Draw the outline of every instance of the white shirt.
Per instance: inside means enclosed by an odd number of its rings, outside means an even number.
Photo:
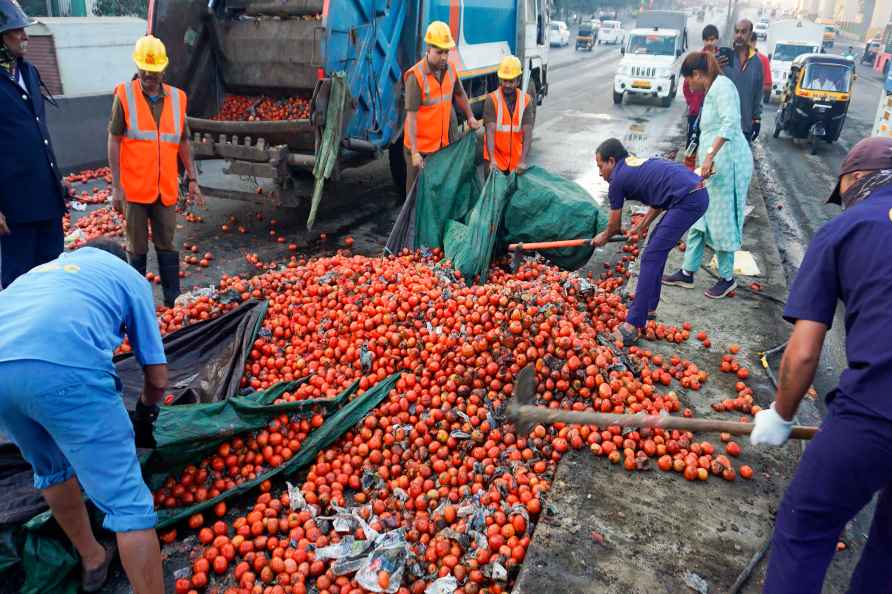
[[[29,90],[22,76],[21,69],[17,67],[16,77],[16,81],[21,88],[27,93],[29,93]]]

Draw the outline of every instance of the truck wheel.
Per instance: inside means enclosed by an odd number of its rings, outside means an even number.
[[[673,97],[671,94],[661,99],[661,106],[665,108],[666,108],[670,107],[673,101]]]
[[[818,138],[814,133],[810,133],[809,135],[810,155],[817,155],[817,148]]]
[[[406,165],[402,142],[398,141],[389,146],[389,165],[392,178],[395,188],[400,196],[405,200],[406,194],[406,180],[407,178]]]
[[[622,104],[623,100],[623,93],[618,93],[614,91],[613,94],[613,103],[616,105]]]

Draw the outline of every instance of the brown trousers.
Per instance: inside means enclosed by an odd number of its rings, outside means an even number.
[[[131,254],[139,257],[148,253],[148,236],[149,222],[151,222],[152,238],[156,251],[176,251],[174,240],[176,225],[176,205],[164,206],[160,199],[150,204],[125,203],[127,250]]]

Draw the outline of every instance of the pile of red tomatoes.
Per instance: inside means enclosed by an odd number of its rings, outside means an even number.
[[[68,196],[81,202],[87,204],[103,204],[108,202],[111,192],[110,186],[112,179],[110,168],[106,167],[84,170],[64,177],[63,181],[67,189]],[[84,184],[96,180],[102,180],[105,184],[98,185],[93,188],[91,192],[84,190],[78,191],[74,188],[74,184]]]
[[[317,413],[308,418],[291,418],[287,415],[282,415],[270,421],[267,427],[250,435],[234,437],[220,444],[214,454],[193,465],[187,466],[179,476],[170,476],[154,494],[156,507],[170,509],[189,506],[215,497],[248,481],[252,481],[269,470],[279,467],[295,455],[310,432],[320,426],[325,418]]]
[[[304,119],[308,119],[310,115],[310,100],[301,97],[277,98],[262,96],[252,96],[226,95],[220,110],[212,119],[222,121],[280,121]]]
[[[94,239],[101,237],[120,237],[124,235],[124,228],[125,222],[122,216],[110,207],[103,207],[95,210],[77,219],[73,226],[82,231],[83,237],[75,240],[69,247],[74,249]],[[66,214],[63,220],[63,231],[67,234],[71,231],[70,215]]]
[[[453,577],[461,594],[507,592],[524,558],[557,462],[568,450],[587,448],[632,472],[656,467],[692,480],[751,478],[752,468],[732,465],[741,448],[723,434],[724,450],[685,432],[650,429],[623,432],[619,427],[536,426],[529,435],[518,435],[503,415],[517,372],[529,364],[536,368],[539,404],[554,408],[693,416],[670,385],[698,391],[710,375],[692,362],[676,356],[664,357],[639,346],[622,353],[608,336],[626,316],[626,305],[615,289],[623,285],[637,250],[629,246],[620,262],[609,266],[599,278],[583,278],[539,262],[527,262],[515,273],[493,268],[488,284],[468,287],[435,250],[429,257],[406,253],[382,259],[341,254],[299,263],[249,279],[224,277],[219,290],[270,301],[263,330],[253,344],[241,384],[258,390],[306,376],[311,378],[282,401],[332,397],[358,379],[360,394],[394,372],[402,373],[393,391],[364,420],[318,456],[299,488],[277,494],[265,488],[248,514],[206,530],[191,576],[180,579],[177,592],[199,591],[210,582],[225,593],[279,594],[315,591],[321,594],[378,591],[420,594],[438,578]],[[347,538],[362,541],[400,529],[405,540],[406,563],[400,575],[382,568],[374,585],[361,585],[356,574],[336,572],[337,563],[316,553]],[[677,327],[650,322],[646,337],[676,343],[690,339],[690,323]],[[232,481],[242,473],[232,454],[233,443],[219,471]],[[343,514],[346,509],[363,520],[340,525],[316,517]],[[751,404],[751,392],[740,378],[738,397]],[[244,461],[257,456],[245,442]]]

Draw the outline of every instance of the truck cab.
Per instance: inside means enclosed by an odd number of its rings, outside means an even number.
[[[787,19],[774,22],[769,27],[767,39],[767,53],[770,63],[772,78],[772,88],[771,93],[774,98],[783,95],[792,62],[800,55],[810,53],[819,53],[822,49],[825,26],[802,19]]]
[[[640,28],[631,31],[622,50],[623,55],[614,78],[613,100],[615,104],[620,104],[626,94],[645,97],[658,97],[665,108],[671,105],[679,86],[679,70],[685,42],[681,31],[674,29],[662,29],[657,27],[648,29]]]
[[[772,75],[772,97],[778,97],[783,94],[786,84],[792,62],[800,55],[812,53],[818,53],[822,50],[820,44],[797,41],[780,41],[775,44],[772,52],[769,56]]]

